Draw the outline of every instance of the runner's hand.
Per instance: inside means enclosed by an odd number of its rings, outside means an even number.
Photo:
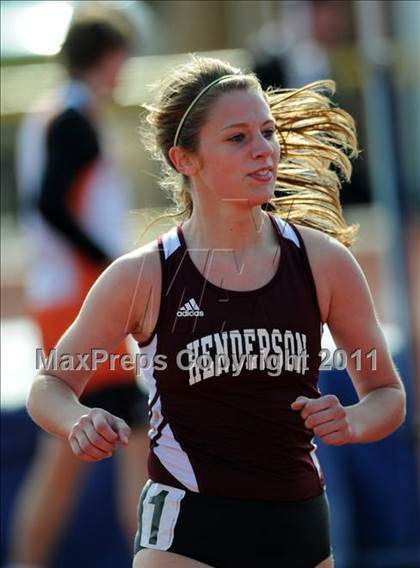
[[[312,430],[316,436],[320,438],[324,444],[337,446],[352,442],[352,434],[346,410],[341,404],[337,397],[333,395],[326,395],[316,399],[311,399],[300,395],[291,405],[292,409],[300,412],[306,428]]]
[[[84,461],[93,462],[110,457],[119,445],[127,445],[131,430],[125,421],[100,408],[94,408],[80,418],[73,426],[68,437],[69,444],[74,454],[80,459]]]

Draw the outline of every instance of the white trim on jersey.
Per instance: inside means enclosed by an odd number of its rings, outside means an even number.
[[[300,248],[300,244],[298,239],[295,233],[290,225],[285,221],[279,217],[278,216],[274,216],[274,218],[278,226],[283,237],[288,239],[292,241],[298,248]]]
[[[316,454],[317,446],[314,442],[312,439],[311,443],[314,449],[310,452],[310,456],[312,460],[317,471],[318,475],[321,481],[322,477],[322,470],[318,459]]]
[[[198,492],[198,483],[191,463],[187,454],[182,448],[176,439],[168,421],[162,430],[160,436],[157,440],[157,444],[152,450],[165,468],[168,471],[186,487],[191,491]],[[164,419],[161,409],[161,400],[159,395],[150,409],[151,413],[150,424],[151,427],[148,434],[151,439],[158,433],[158,429]],[[142,376],[147,382],[149,389],[149,406],[156,397],[157,391],[157,385],[154,373],[153,364],[142,370]],[[140,348],[140,352],[146,356],[147,360],[152,363],[156,354],[157,346],[157,336],[156,334],[150,344]]]
[[[181,245],[178,235],[177,231],[177,227],[173,227],[170,231],[162,235],[162,241],[164,253],[165,260],[178,249]]]
[[[174,435],[169,425],[167,423],[161,432],[161,436],[158,440],[158,445],[153,448],[153,451],[167,470],[186,487],[193,492],[198,492],[198,483],[191,463],[186,453],[175,439]]]
[[[149,395],[148,402],[151,412],[150,425],[150,429],[148,433],[149,438],[153,438],[157,433],[157,429],[163,419],[161,411],[160,397],[156,400],[154,406],[150,407],[152,402],[156,395],[157,389],[156,381],[153,375],[153,365],[142,369],[142,376],[147,383]],[[157,346],[157,336],[155,335],[150,344],[145,347],[140,347],[140,353],[145,354],[147,361],[152,362],[156,354]]]

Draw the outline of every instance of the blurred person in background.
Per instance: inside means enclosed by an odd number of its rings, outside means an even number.
[[[297,88],[314,81],[330,78],[336,81],[340,88],[336,96],[339,105],[348,109],[359,126],[358,136],[364,146],[360,95],[355,88],[357,84],[357,74],[349,57],[352,35],[352,3],[333,0],[317,0],[313,1],[282,3],[279,19],[267,23],[254,35],[249,38],[248,47],[252,57],[254,70],[261,82],[264,89],[269,87],[282,88]],[[355,163],[351,181],[342,187],[341,200],[344,205],[369,201],[370,192],[369,181],[363,162],[360,160]],[[342,85],[344,81],[351,95],[346,95]],[[334,51],[341,51],[340,58],[334,57]]]
[[[127,185],[108,155],[104,138],[100,133],[102,112],[105,104],[112,96],[120,71],[128,56],[129,38],[114,25],[102,19],[78,19],[71,25],[61,51],[61,56],[68,75],[68,81],[48,97],[48,101],[25,117],[20,128],[17,149],[17,167],[23,223],[28,241],[30,265],[28,269],[26,287],[28,307],[41,335],[44,354],[48,353],[75,319],[90,288],[105,268],[125,250],[125,222],[129,205]],[[76,494],[80,490],[86,466],[73,455],[65,442],[42,432],[33,463],[17,497],[12,522],[9,561],[9,567],[44,568],[67,523]],[[114,371],[106,362],[94,373],[82,396],[83,404],[92,408],[100,406],[123,418],[133,430],[130,445],[117,453],[117,509],[122,527],[131,546],[136,526],[136,506],[138,490],[146,476],[146,449],[148,442],[146,430],[147,410],[146,395],[137,387],[134,369],[123,368],[117,361]],[[128,348],[124,342],[115,353],[124,354]]]

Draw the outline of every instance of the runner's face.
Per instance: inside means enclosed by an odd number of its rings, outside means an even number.
[[[280,148],[275,133],[275,124],[269,107],[261,94],[254,90],[239,90],[221,95],[216,101],[200,133],[198,154],[200,165],[197,178],[197,186],[212,194],[215,199],[230,201],[235,200],[239,205],[243,202],[247,207],[259,205],[266,202],[273,197],[277,166],[280,158]]]

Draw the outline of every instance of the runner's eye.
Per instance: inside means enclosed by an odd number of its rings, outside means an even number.
[[[237,134],[230,138],[229,137],[229,141],[236,142],[242,142],[245,137],[246,136],[242,133],[238,134]]]
[[[274,128],[268,128],[270,129],[265,129],[263,132],[264,137],[268,139],[272,138],[274,136],[275,130]]]

